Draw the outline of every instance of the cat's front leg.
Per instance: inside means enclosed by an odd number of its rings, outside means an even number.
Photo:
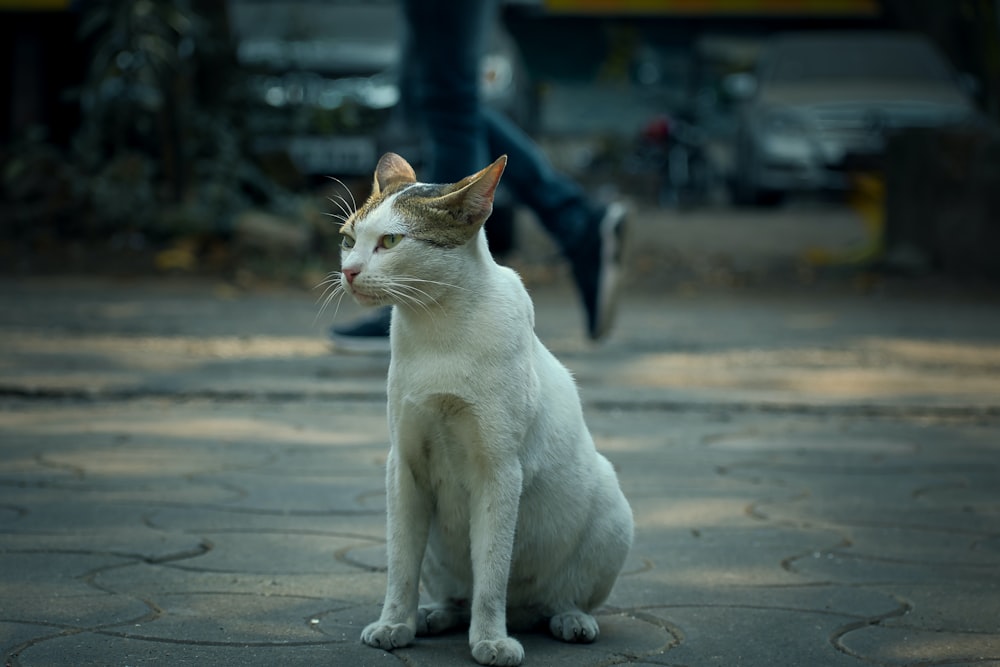
[[[361,639],[366,645],[387,650],[406,646],[412,643],[416,632],[420,568],[426,544],[430,520],[430,506],[428,495],[419,489],[412,470],[394,447],[390,452],[387,464],[387,589],[380,619],[363,629]]]
[[[485,665],[520,665],[524,657],[523,646],[515,639],[508,636],[506,624],[506,598],[512,551],[521,490],[522,472],[517,462],[513,462],[493,471],[476,485],[477,491],[473,496],[470,531],[474,581],[469,640],[473,657],[479,663]]]

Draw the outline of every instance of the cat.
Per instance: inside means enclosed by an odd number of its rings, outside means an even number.
[[[366,645],[389,650],[410,645],[416,635],[431,635],[467,625],[472,657],[483,665],[520,665],[524,657],[523,645],[508,634],[508,628],[527,629],[546,623],[554,637],[569,642],[594,642],[600,631],[591,611],[608,597],[632,545],[633,515],[611,463],[597,451],[584,419],[577,387],[569,372],[535,335],[533,304],[518,274],[492,259],[483,227],[492,210],[495,191],[506,164],[506,156],[456,184],[420,184],[406,159],[388,152],[377,163],[370,198],[343,222],[339,288],[367,307],[393,304],[387,393],[390,448],[386,471],[387,511],[387,588],[380,619],[364,628],[361,638]],[[418,607],[420,583],[432,602]]]

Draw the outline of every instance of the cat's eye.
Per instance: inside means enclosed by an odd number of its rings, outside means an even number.
[[[401,234],[386,234],[381,237],[379,244],[381,248],[389,249],[397,245],[404,236]]]
[[[341,242],[341,247],[345,249],[349,249],[354,247],[356,242],[354,238],[346,235],[344,235]]]

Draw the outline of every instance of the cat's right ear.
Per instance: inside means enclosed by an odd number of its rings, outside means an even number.
[[[476,228],[483,224],[492,212],[496,189],[507,162],[507,155],[502,155],[489,166],[447,187],[445,193],[433,200],[436,207],[453,210],[455,218]]]
[[[397,183],[412,183],[416,181],[416,175],[410,164],[403,158],[397,154],[388,152],[381,157],[376,167],[372,187],[372,196],[376,196],[389,187]]]

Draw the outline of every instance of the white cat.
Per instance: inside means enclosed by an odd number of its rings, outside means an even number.
[[[372,196],[344,223],[340,286],[362,305],[394,305],[390,337],[391,355],[388,379],[388,417],[391,440],[386,476],[388,583],[381,619],[363,629],[362,642],[386,650],[409,645],[416,635],[432,634],[468,624],[472,657],[482,665],[519,665],[525,656],[520,642],[508,635],[507,627],[526,628],[545,622],[556,639],[591,643],[600,632],[591,611],[608,597],[633,541],[633,515],[610,462],[595,449],[572,376],[535,335],[533,305],[517,273],[493,261],[483,231],[507,157],[453,185],[417,184],[413,168],[399,155],[386,153],[376,167]],[[432,603],[418,608],[420,582]]]

